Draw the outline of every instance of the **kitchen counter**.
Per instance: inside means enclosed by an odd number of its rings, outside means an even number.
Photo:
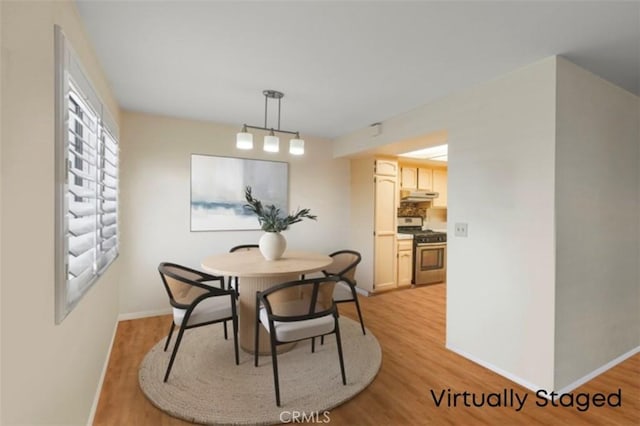
[[[397,233],[397,239],[400,240],[412,240],[414,236],[412,235],[414,234],[401,233]]]

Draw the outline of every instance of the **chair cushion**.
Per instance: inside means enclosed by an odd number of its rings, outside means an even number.
[[[342,301],[349,301],[354,300],[350,285],[344,281],[340,281],[335,284],[333,295],[333,300],[337,302]]]
[[[219,296],[208,298],[200,302],[193,311],[188,321],[187,325],[189,326],[232,317],[232,312],[230,300],[230,296]],[[173,312],[174,322],[177,326],[181,325],[187,310],[173,307]]]
[[[291,322],[286,322],[274,321],[275,335],[277,340],[281,342],[286,342],[295,341],[331,333],[334,329],[335,324],[333,315],[327,315],[322,317],[306,320]],[[259,317],[260,321],[268,332],[270,332],[269,327],[268,315],[265,308],[261,308]]]

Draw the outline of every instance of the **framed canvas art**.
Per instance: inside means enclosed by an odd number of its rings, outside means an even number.
[[[260,229],[257,217],[245,210],[245,187],[250,186],[255,197],[261,200],[265,204],[273,204],[284,212],[288,212],[288,163],[284,162],[191,154],[191,231],[256,230]]]

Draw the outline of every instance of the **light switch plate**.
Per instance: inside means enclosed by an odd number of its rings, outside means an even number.
[[[465,239],[468,235],[468,227],[467,223],[455,223],[455,227],[454,234],[457,237],[465,237]]]

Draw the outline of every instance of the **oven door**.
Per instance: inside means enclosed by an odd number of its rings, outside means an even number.
[[[423,284],[430,284],[442,282],[446,281],[446,243],[425,243],[416,245],[415,257],[414,282],[416,285]]]

